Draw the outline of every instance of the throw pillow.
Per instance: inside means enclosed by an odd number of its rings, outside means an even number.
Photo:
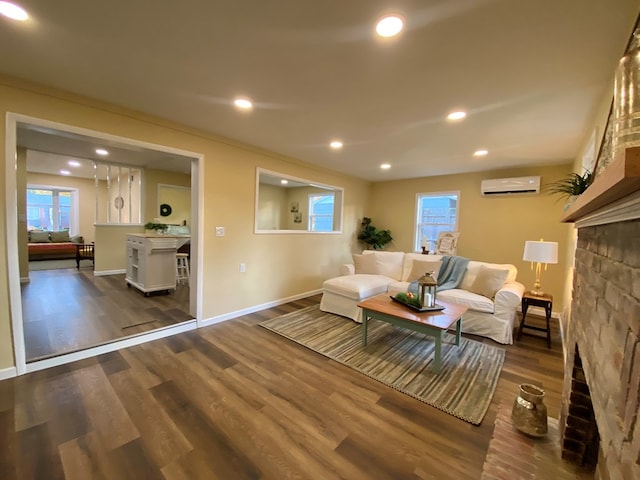
[[[353,254],[353,260],[356,274],[378,274],[378,271],[376,262],[376,258],[374,254]]]
[[[31,243],[49,243],[50,241],[49,232],[47,231],[31,231],[30,239]]]
[[[509,273],[509,270],[498,269],[487,267],[482,265],[470,289],[471,292],[493,299],[496,293],[504,284]]]
[[[75,235],[77,236],[70,237],[71,242],[81,244],[85,243],[82,235]]]
[[[438,273],[442,265],[442,261],[426,261],[414,260],[412,263],[412,269],[407,280],[411,282],[415,281],[422,277],[425,273],[433,271],[433,278],[437,280]]]
[[[62,242],[70,242],[70,239],[68,230],[64,230],[62,231],[58,231],[50,232],[50,238],[51,242],[59,243]]]

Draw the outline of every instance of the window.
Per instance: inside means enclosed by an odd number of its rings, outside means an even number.
[[[457,231],[457,220],[459,192],[442,192],[444,193],[424,194],[417,195],[417,223],[415,243],[415,251],[420,251],[423,246],[430,251],[434,250],[438,235],[442,231]]]
[[[27,228],[30,230],[43,230],[54,231],[69,230],[71,234],[75,233],[76,227],[74,220],[75,216],[73,211],[75,203],[76,190],[60,189],[52,187],[39,187],[31,186],[27,188],[26,208],[27,212]]]
[[[309,231],[322,232],[329,232],[333,231],[334,203],[334,193],[325,193],[321,194],[309,194],[309,223],[308,227]]]

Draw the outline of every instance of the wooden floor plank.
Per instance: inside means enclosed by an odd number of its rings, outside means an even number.
[[[121,400],[134,424],[140,433],[143,445],[157,466],[161,468],[189,452],[193,447],[165,411],[157,402],[152,393],[137,381],[136,377],[131,375],[129,371],[122,371],[109,377],[115,392]]]
[[[154,295],[146,297],[135,289],[128,288],[123,275],[94,276],[92,268],[31,271],[29,283],[22,284],[22,304],[26,357],[28,362],[76,351],[140,333],[192,320],[193,316],[189,314],[189,287],[181,286],[169,295]]]
[[[558,325],[553,323],[553,348],[548,349],[544,338],[527,337],[506,348],[505,362],[492,403],[481,425],[474,426],[383,385],[340,364],[258,326],[261,321],[319,303],[320,296],[313,296],[215,325],[89,359],[0,382],[0,478],[118,479],[122,478],[211,479],[385,479],[479,479],[500,404],[512,404],[521,383],[534,383],[546,389],[545,403],[551,416],[559,416],[563,379]],[[116,280],[75,279],[86,284],[82,301],[67,304],[71,312],[79,306],[96,315],[98,304],[108,305],[104,299],[121,287]],[[163,318],[179,318],[167,298],[151,297],[147,310],[161,309]],[[122,304],[136,310],[144,296],[129,291]],[[144,318],[144,312],[123,319]],[[491,340],[469,337],[495,346]],[[46,292],[56,292],[50,284]]]

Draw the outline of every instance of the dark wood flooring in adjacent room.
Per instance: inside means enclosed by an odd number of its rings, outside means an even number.
[[[476,427],[388,387],[258,326],[260,321],[320,302],[319,295],[207,327],[67,365],[0,382],[0,479],[44,478],[49,479],[274,479],[480,479],[499,404],[512,404],[520,383],[531,382],[544,387],[549,416],[558,417],[561,401],[563,363],[557,325],[554,321],[553,348],[548,350],[544,339],[528,337],[506,349],[506,359],[494,400],[482,424]]]
[[[179,285],[176,291],[168,295],[152,295],[146,298],[139,290],[128,288],[123,275],[94,276],[92,268],[29,271],[30,282],[22,285],[22,302],[25,345],[27,361],[31,361],[67,353],[121,339],[125,337],[165,327],[193,319],[189,312],[189,286]]]

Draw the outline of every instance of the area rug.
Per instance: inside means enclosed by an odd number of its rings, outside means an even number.
[[[352,368],[384,384],[445,412],[475,425],[479,425],[484,417],[494,394],[504,360],[504,349],[462,337],[460,346],[455,346],[455,335],[445,334],[442,349],[442,368],[439,374],[433,372],[432,367],[435,342],[432,337],[375,320],[368,322],[368,346],[362,346],[361,325],[343,317],[321,311],[317,305],[262,322],[261,326],[325,356]]]

